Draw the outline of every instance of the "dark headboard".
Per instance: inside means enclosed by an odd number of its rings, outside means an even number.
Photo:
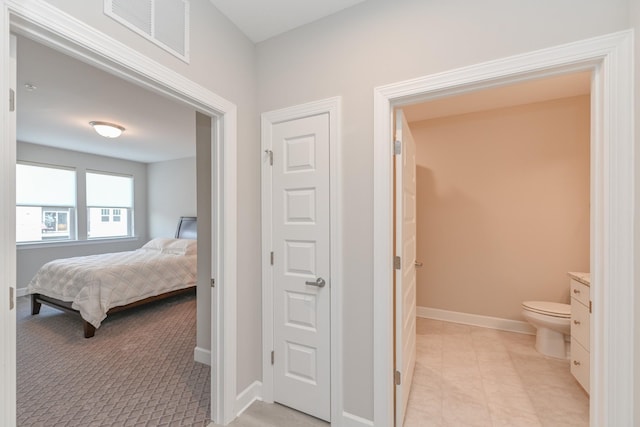
[[[176,231],[175,238],[193,239],[197,239],[197,217],[183,217],[185,216],[179,218],[180,220]]]

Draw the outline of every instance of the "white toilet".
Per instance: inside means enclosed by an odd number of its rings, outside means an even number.
[[[526,301],[521,304],[523,309],[522,314],[527,321],[536,328],[536,343],[535,347],[537,351],[547,356],[558,358],[567,358],[567,350],[564,337],[570,335],[571,307],[569,304],[541,301]]]

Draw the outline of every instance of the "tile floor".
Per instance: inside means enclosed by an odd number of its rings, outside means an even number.
[[[534,336],[506,332],[458,324],[417,318],[417,363],[404,427],[436,427],[440,426],[467,427],[530,427],[534,426],[555,427],[588,426],[589,398],[570,374],[569,362],[541,356],[534,348]],[[329,424],[277,404],[272,405],[256,402],[229,427],[325,427]]]
[[[419,318],[417,322],[417,357],[416,368],[404,427],[459,426],[523,427],[534,426],[588,426],[589,398],[570,373],[568,360],[548,358],[538,353],[534,347],[534,336]]]

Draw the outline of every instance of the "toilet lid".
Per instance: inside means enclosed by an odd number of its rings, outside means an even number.
[[[522,303],[523,308],[526,310],[556,317],[567,318],[571,318],[571,306],[568,304],[554,302],[538,301],[526,301]]]

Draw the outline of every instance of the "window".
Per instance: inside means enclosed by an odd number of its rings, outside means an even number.
[[[86,179],[87,212],[88,222],[88,239],[132,236],[133,177],[99,172],[87,172]]]
[[[16,242],[29,242],[59,240],[72,240],[76,239],[75,223],[76,219],[76,174],[74,170],[51,166],[20,163],[16,165]]]

